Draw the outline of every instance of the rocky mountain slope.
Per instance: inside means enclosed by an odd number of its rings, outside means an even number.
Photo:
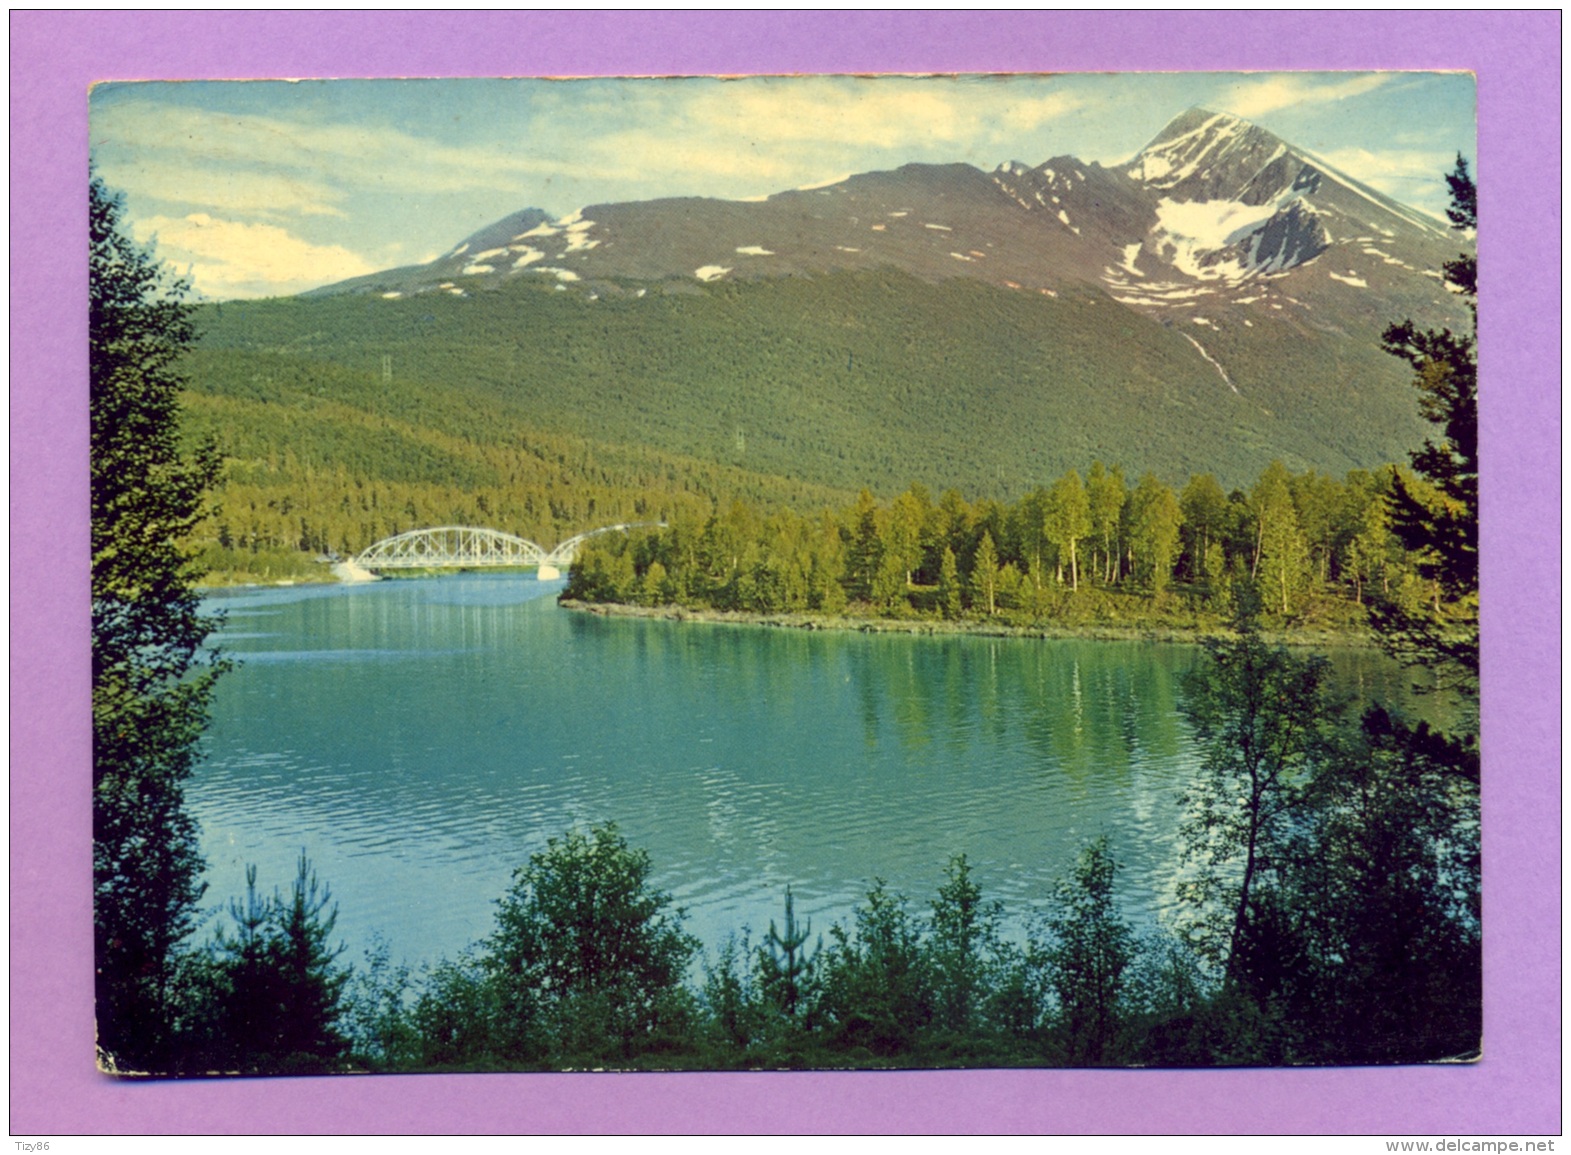
[[[967,165],[909,165],[891,172],[859,174],[820,188],[787,191],[756,202],[687,198],[589,206],[558,220],[531,208],[480,231],[432,263],[358,278],[320,291],[395,294],[478,291],[512,279],[542,279],[586,293],[672,291],[697,283],[888,267],[929,279],[964,277],[1023,292],[1051,293],[1075,285],[1098,285],[1122,305],[1166,319],[1201,319],[1206,308],[1312,312],[1317,304],[1337,316],[1415,307],[1448,309],[1436,270],[1458,245],[1442,223],[1399,204],[1238,117],[1194,108],[1175,119],[1129,162],[1109,168],[1059,156],[1034,167],[1010,161],[989,174]]]
[[[824,485],[892,490],[914,480],[1005,497],[1097,458],[1181,482],[1189,472],[1215,471],[1225,484],[1247,484],[1270,460],[1335,473],[1401,459],[1423,434],[1405,367],[1379,349],[1383,326],[1408,316],[1426,325],[1465,325],[1467,315],[1438,272],[1465,242],[1453,232],[1239,118],[1196,109],[1180,115],[1130,161],[1106,167],[1065,157],[984,172],[967,165],[911,165],[745,202],[690,198],[589,206],[562,218],[529,208],[479,231],[433,262],[342,282],[290,302],[233,303],[214,316],[206,344],[215,356],[283,359],[307,373],[313,362],[497,402],[538,429],[636,444]]]

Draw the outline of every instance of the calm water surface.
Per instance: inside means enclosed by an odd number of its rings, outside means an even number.
[[[529,855],[572,826],[615,820],[631,843],[651,853],[657,883],[687,909],[687,925],[711,950],[745,925],[760,933],[779,915],[788,882],[817,933],[849,915],[875,876],[925,907],[951,855],[966,852],[987,897],[1002,899],[1014,930],[1039,908],[1086,840],[1107,832],[1122,865],[1121,900],[1136,921],[1160,920],[1170,907],[1179,791],[1196,764],[1177,705],[1179,680],[1199,651],[1178,645],[827,633],[612,619],[562,611],[553,600],[563,584],[520,575],[466,575],[424,580],[222,593],[209,601],[228,615],[220,642],[242,664],[219,683],[206,757],[187,791],[208,862],[210,906],[243,892],[245,865],[256,863],[262,888],[287,887],[302,847],[341,906],[337,930],[355,960],[379,933],[397,958],[416,964],[453,954],[490,931],[495,903]],[[1341,676],[1377,694],[1401,682],[1374,653],[1339,654]]]

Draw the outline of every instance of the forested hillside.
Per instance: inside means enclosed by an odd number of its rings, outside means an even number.
[[[203,310],[201,346],[190,362],[192,433],[216,437],[229,469],[214,535],[230,543],[353,552],[391,531],[450,521],[478,522],[548,540],[602,522],[738,498],[810,509],[865,487],[887,496],[912,483],[1007,500],[1098,457],[1179,485],[1189,474],[1212,471],[1224,485],[1248,484],[1271,461],[1338,474],[1400,458],[1417,431],[1399,371],[1374,343],[1297,342],[1296,321],[1266,319],[1205,334],[1210,351],[1229,365],[1227,382],[1180,331],[1120,307],[1094,289],[1050,298],[958,280],[934,285],[889,271],[732,284],[560,293],[519,282],[472,296],[438,294],[395,301],[366,296],[228,303]],[[1289,345],[1319,352],[1284,357]]]
[[[706,517],[722,499],[741,498],[766,509],[813,506],[847,497],[838,491],[725,465],[570,435],[542,433],[506,403],[423,388],[328,364],[308,364],[277,353],[198,352],[189,357],[192,386],[186,396],[186,437],[194,442],[216,438],[226,463],[225,479],[203,532],[208,564],[220,580],[298,578],[314,573],[309,555],[355,553],[384,536],[434,524],[474,524],[500,528],[548,545],[588,528],[629,519],[666,519],[680,513]]]

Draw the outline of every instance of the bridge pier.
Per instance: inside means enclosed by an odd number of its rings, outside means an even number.
[[[351,558],[334,563],[331,568],[332,572],[341,582],[350,583],[360,583],[381,580],[378,575],[359,565],[355,559]]]

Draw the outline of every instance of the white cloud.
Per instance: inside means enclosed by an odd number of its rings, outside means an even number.
[[[359,107],[351,119],[323,120],[323,105],[295,100],[295,86],[266,86],[255,93],[280,100],[238,112],[182,103],[180,86],[149,85],[144,93],[122,87],[92,109],[92,144],[101,173],[148,212],[212,211],[216,216],[281,222],[307,217],[357,216],[361,196],[438,198],[459,195],[538,201],[553,188],[599,189],[608,201],[663,195],[750,195],[820,181],[840,173],[915,160],[973,160],[986,166],[1006,158],[1007,141],[1040,130],[1084,105],[1081,98],[1042,78],[837,78],[550,82],[518,88],[484,107],[494,128],[485,138],[444,133],[442,118],[397,124],[371,121]],[[465,131],[480,118],[471,108]]]
[[[1254,119],[1285,108],[1304,105],[1332,102],[1366,94],[1384,85],[1401,74],[1397,73],[1365,73],[1328,81],[1323,74],[1302,75],[1288,74],[1240,81],[1214,100],[1218,108],[1248,119]]]
[[[1455,155],[1444,151],[1418,149],[1377,151],[1361,148],[1344,148],[1317,154],[1326,163],[1401,202],[1443,219],[1449,193],[1443,177],[1454,165]]]
[[[341,187],[445,193],[474,189],[508,189],[529,175],[577,175],[578,165],[501,146],[454,146],[389,127],[314,123],[301,119],[210,111],[151,102],[118,105],[93,118],[93,143],[104,167],[133,165],[140,178],[156,188],[174,188],[194,169],[233,173],[237,182],[248,172],[268,171],[316,191],[318,202],[341,200]]]
[[[152,217],[135,222],[133,230],[138,241],[157,240],[157,257],[180,269],[190,268],[194,288],[203,296],[222,299],[298,293],[317,286],[375,271],[374,265],[339,245],[313,245],[274,225],[225,220],[200,212],[181,217]]]
[[[341,205],[348,199],[345,192],[310,177],[253,169],[224,169],[194,165],[164,165],[131,161],[110,161],[99,168],[107,183],[136,197],[187,207],[211,209],[278,220],[290,216],[347,216]]]

